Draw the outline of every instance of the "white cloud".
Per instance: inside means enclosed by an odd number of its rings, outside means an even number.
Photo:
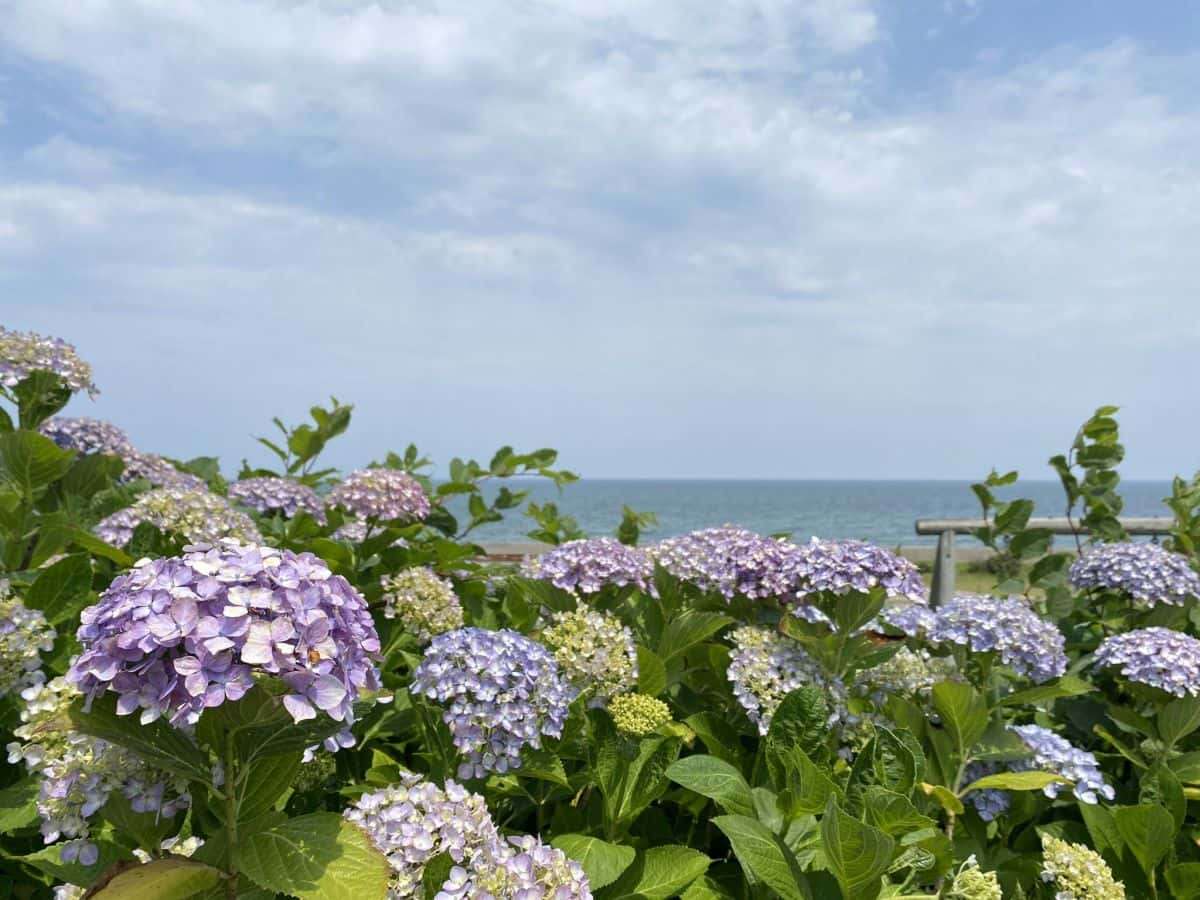
[[[111,157],[64,134],[30,152],[23,175],[0,186],[0,287],[39,285],[47,321],[84,306],[154,334],[143,353],[183,369],[182,382],[201,395],[214,377],[203,363],[212,353],[249,354],[265,334],[282,347],[320,347],[324,366],[282,358],[256,387],[287,378],[287,396],[317,397],[329,389],[385,402],[379,372],[403,372],[419,386],[407,412],[446,442],[471,436],[440,411],[467,403],[479,428],[514,408],[495,399],[497,382],[527,399],[514,413],[530,439],[562,443],[561,420],[583,461],[619,458],[620,441],[643,439],[663,455],[648,467],[660,473],[686,449],[691,473],[714,473],[748,439],[785,474],[960,474],[983,467],[953,440],[930,446],[925,429],[983,405],[1028,404],[1019,422],[973,424],[971,437],[1034,449],[1104,399],[1180,397],[1165,364],[1200,337],[1193,297],[1200,223],[1199,126],[1189,100],[1168,90],[1200,75],[1196,57],[1159,57],[1128,41],[1090,50],[1068,47],[1013,65],[996,58],[947,77],[921,106],[897,102],[868,52],[884,36],[874,6],[863,2],[603,3],[592,0],[534,7],[480,2],[453,16],[402,3],[8,4],[0,0],[7,46],[37,64],[72,72],[116,120],[160,137],[163,156],[91,168],[88,191],[57,172]],[[875,462],[861,443],[865,420],[887,435],[896,458]],[[711,411],[735,400],[753,431],[733,433]],[[143,402],[159,385],[133,378],[121,386]],[[177,174],[190,153],[209,161],[202,176]],[[121,349],[98,341],[93,349],[118,372]],[[815,429],[828,467],[806,469]],[[1100,349],[1120,354],[1121,370],[1096,366]],[[261,397],[237,397],[244,415],[261,414]],[[202,340],[170,342],[180,319]],[[688,434],[688,447],[671,446],[671,429]],[[1136,384],[1124,376],[1131,366],[1150,373]],[[367,428],[387,435],[386,415]]]

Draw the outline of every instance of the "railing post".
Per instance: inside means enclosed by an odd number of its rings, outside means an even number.
[[[955,532],[951,530],[944,530],[939,533],[933,569],[931,591],[931,604],[935,607],[939,607],[953,599],[955,589],[956,570],[955,555]]]

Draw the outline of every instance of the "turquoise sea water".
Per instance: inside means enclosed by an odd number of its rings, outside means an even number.
[[[538,501],[552,500],[592,535],[611,534],[620,519],[622,504],[658,514],[659,524],[649,539],[679,534],[697,528],[732,523],[766,534],[788,531],[801,541],[815,535],[827,538],[863,538],[888,546],[932,543],[936,539],[916,536],[913,526],[915,518],[979,516],[979,506],[966,481],[776,481],[716,480],[620,480],[586,479],[559,490],[538,480],[522,483]],[[1170,515],[1161,500],[1171,492],[1169,482],[1123,482],[1126,515]],[[1019,482],[1007,497],[1026,497],[1036,502],[1035,515],[1062,516],[1065,502],[1058,482]],[[477,530],[472,536],[479,541],[521,541],[533,523],[519,511],[500,522]]]

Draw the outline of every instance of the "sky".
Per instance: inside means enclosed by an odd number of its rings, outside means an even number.
[[[603,0],[424,2],[333,0],[44,0],[0,0],[0,325],[65,337],[93,364],[101,396],[74,400],[68,412],[116,421],[147,451],[267,462],[252,439],[332,395],[356,405],[351,431],[330,448],[331,463],[353,468],[413,441],[436,460],[552,445],[566,466],[591,477],[977,478],[994,466],[1038,478],[1096,405],[1120,404],[1129,478],[1164,478],[1200,467],[1195,360],[1200,340],[1200,5],[1026,0]]]

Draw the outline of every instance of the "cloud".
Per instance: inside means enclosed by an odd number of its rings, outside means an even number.
[[[1192,298],[1200,224],[1200,175],[1192,151],[1200,136],[1191,101],[1174,88],[1200,75],[1196,56],[1157,54],[1130,40],[987,59],[939,77],[919,100],[896,92],[879,55],[888,39],[879,10],[865,2],[577,3],[521,7],[484,1],[449,15],[401,3],[4,4],[6,47],[32,67],[54,72],[120,125],[86,139],[68,129],[9,152],[21,175],[0,185],[0,290],[28,298],[16,316],[54,333],[67,321],[107,382],[113,416],[182,453],[217,448],[234,457],[266,414],[333,393],[359,399],[363,414],[344,452],[357,459],[417,436],[442,456],[512,440],[563,445],[569,461],[595,474],[970,475],[993,464],[1037,464],[1094,404],[1131,401],[1146,474],[1181,468],[1200,427],[1183,421],[1173,447],[1155,438],[1154,414],[1185,400],[1170,370],[1200,335]],[[143,372],[162,370],[219,435],[157,414],[163,385]]]

